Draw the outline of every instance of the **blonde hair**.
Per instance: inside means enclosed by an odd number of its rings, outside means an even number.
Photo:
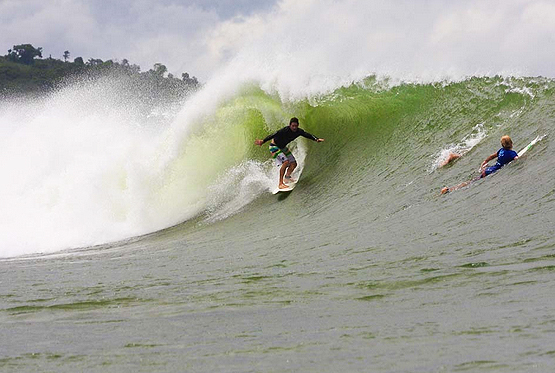
[[[501,138],[501,144],[504,149],[510,149],[513,147],[513,143],[510,137],[506,135]]]

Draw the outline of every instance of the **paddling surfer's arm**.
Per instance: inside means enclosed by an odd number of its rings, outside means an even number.
[[[490,161],[498,157],[497,153],[493,153],[493,154],[489,156],[485,159],[481,165],[481,168],[484,168],[488,163]]]

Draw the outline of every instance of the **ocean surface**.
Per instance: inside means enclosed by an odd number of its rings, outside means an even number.
[[[338,372],[549,372],[555,364],[555,195],[552,139],[555,117],[555,81],[547,78],[479,77],[432,83],[395,83],[372,76],[309,98],[286,100],[249,82],[194,117],[195,125],[179,126],[202,100],[202,92],[180,107],[153,108],[146,116],[115,102],[125,85],[110,92],[102,82],[66,88],[38,102],[13,102],[2,106],[2,211],[0,215],[0,372],[157,372]],[[291,116],[299,117],[302,128],[326,140],[320,144],[299,137],[292,145],[303,171],[292,193],[272,195],[278,176],[265,147],[256,147],[253,141],[287,124]],[[518,151],[538,136],[544,136],[526,155],[493,175],[442,196],[440,189],[474,178],[483,159],[500,148],[500,136],[510,134]],[[463,156],[448,166],[439,166],[451,151]]]

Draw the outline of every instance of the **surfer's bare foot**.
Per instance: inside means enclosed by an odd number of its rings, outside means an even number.
[[[445,194],[449,192],[449,188],[447,187],[445,187],[441,190],[441,194]]]
[[[297,181],[290,176],[285,176],[284,178],[284,182],[290,183],[294,183]]]
[[[280,183],[278,188],[281,189],[286,189],[290,187],[285,184],[283,182],[281,185]]]

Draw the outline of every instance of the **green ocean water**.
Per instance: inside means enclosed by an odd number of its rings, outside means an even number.
[[[107,182],[101,185],[117,204],[104,206],[116,220],[104,225],[92,219],[100,233],[132,215],[118,196],[123,192],[133,206],[149,199],[144,205],[148,219],[132,238],[41,254],[26,251],[0,260],[0,371],[65,371],[313,372],[360,371],[383,372],[498,372],[549,371],[554,364],[555,304],[551,297],[555,265],[555,194],[551,153],[555,107],[553,79],[538,78],[477,77],[458,82],[392,85],[369,76],[365,81],[308,99],[287,102],[250,84],[223,102],[197,126],[171,143],[172,152],[152,151],[165,166],[141,193],[132,194],[133,177],[115,162],[103,169]],[[283,126],[292,115],[300,118],[302,128],[326,140],[322,144],[296,139],[294,153],[303,155],[303,173],[294,191],[285,195],[271,195],[273,169],[266,149],[253,146],[253,140]],[[443,186],[451,186],[476,176],[481,162],[500,147],[499,138],[510,134],[518,151],[537,136],[546,136],[523,157],[493,175],[445,196],[438,193]],[[446,167],[436,166],[450,149],[464,155]],[[159,217],[195,206],[173,220]]]

